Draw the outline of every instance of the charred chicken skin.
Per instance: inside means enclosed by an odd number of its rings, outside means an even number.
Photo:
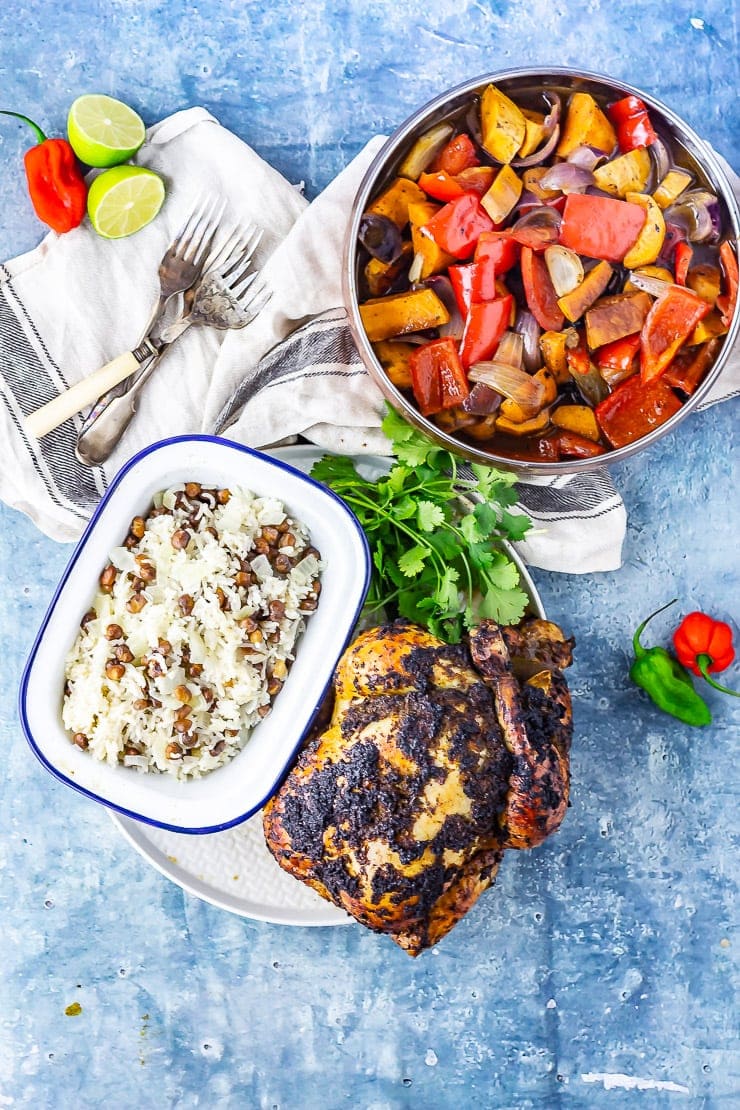
[[[533,847],[558,828],[568,806],[571,699],[561,670],[570,663],[572,645],[551,622],[532,619],[513,629],[486,620],[470,632],[469,642],[448,646],[420,627],[401,621],[362,633],[344,654],[335,673],[333,714],[328,726],[313,736],[264,813],[266,843],[281,866],[371,929],[387,933],[412,956],[441,940],[494,880],[504,849]]]

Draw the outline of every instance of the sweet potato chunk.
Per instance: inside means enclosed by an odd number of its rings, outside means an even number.
[[[449,313],[432,289],[424,288],[369,300],[359,306],[360,315],[369,340],[375,342],[396,336],[435,327],[448,322],[450,318]]]
[[[648,294],[643,292],[634,292],[600,298],[585,314],[585,322],[588,347],[593,350],[623,337],[640,331],[652,304],[652,300]]]
[[[516,104],[491,84],[485,90],[481,99],[481,122],[482,144],[485,150],[496,160],[505,164],[510,163],[520,149],[525,139],[526,131],[526,119]]]
[[[557,154],[561,157],[565,157],[581,145],[589,145],[609,155],[617,145],[616,133],[610,122],[589,93],[575,92],[570,99],[567,109],[565,125],[557,149]]]
[[[401,231],[409,220],[409,205],[414,202],[426,202],[426,196],[420,187],[414,182],[398,176],[368,207],[368,212],[389,218]]]

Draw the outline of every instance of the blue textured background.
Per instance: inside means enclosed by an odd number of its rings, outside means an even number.
[[[559,835],[533,854],[507,855],[497,885],[439,948],[413,962],[389,942],[359,929],[294,930],[241,920],[186,895],[150,868],[119,838],[104,811],[56,783],[31,757],[16,721],[15,694],[24,658],[69,551],[46,540],[20,515],[0,507],[0,661],[0,1107],[23,1107],[389,1108],[732,1107],[740,1105],[740,1060],[737,1036],[737,701],[709,694],[716,718],[711,730],[691,730],[662,715],[626,680],[631,632],[643,615],[672,597],[730,620],[738,615],[736,407],[724,405],[694,417],[643,457],[613,471],[630,513],[624,567],[617,573],[578,577],[535,573],[547,610],[577,637],[573,806]],[[27,112],[58,133],[72,98],[84,91],[108,92],[132,103],[149,123],[179,108],[201,103],[313,197],[376,131],[387,131],[438,90],[483,71],[537,63],[582,66],[640,85],[669,104],[739,167],[737,24],[726,1],[514,0],[397,0],[353,5],[346,0],[245,0],[68,2],[6,1],[0,8],[0,106]],[[42,232],[28,206],[21,167],[27,136],[9,121],[0,125],[0,258],[33,247]],[[605,1074],[620,1074],[689,1089],[606,1089]],[[672,619],[665,614],[651,628],[653,641],[665,641]],[[76,1018],[64,1014],[74,1000],[83,1008]],[[737,665],[726,680],[740,687]]]

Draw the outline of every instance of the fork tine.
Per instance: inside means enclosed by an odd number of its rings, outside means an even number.
[[[195,205],[186,218],[173,239],[168,250],[174,254],[182,254],[193,234],[198,224],[212,203],[213,198],[212,194],[200,194]]]
[[[263,280],[256,287],[244,290],[235,298],[240,302],[243,312],[250,308],[254,316],[260,311],[272,296],[272,292]]]
[[[235,280],[230,283],[229,287],[232,294],[237,300],[241,300],[249,288],[258,277],[258,271],[249,272],[246,268],[237,275]]]
[[[224,281],[228,281],[237,267],[250,265],[252,256],[263,235],[263,229],[253,224],[249,224],[246,231],[237,229],[232,236],[232,240],[230,253],[219,265],[219,271]]]
[[[196,265],[198,259],[204,257],[202,251],[210,233],[211,241],[215,234],[219,221],[225,209],[225,202],[214,197],[195,228],[184,252],[184,258]]]

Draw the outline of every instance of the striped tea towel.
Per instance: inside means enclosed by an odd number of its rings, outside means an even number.
[[[160,438],[190,432],[217,433],[258,448],[304,437],[324,449],[347,454],[387,454],[389,445],[381,430],[383,399],[359,361],[342,307],[341,276],[343,240],[354,193],[383,138],[375,138],[310,206],[302,194],[204,110],[195,107],[153,126],[136,160],[164,175],[169,195],[156,221],[127,240],[100,240],[86,223],[64,236],[48,235],[37,249],[0,267],[0,421],[0,499],[28,514],[50,537],[74,541],[113,475],[130,456]],[[266,310],[244,331],[224,332],[194,327],[169,351],[143,392],[139,412],[107,465],[90,470],[75,461],[74,446],[79,420],[69,421],[37,443],[25,436],[22,417],[136,342],[158,292],[157,269],[160,258],[198,196],[209,189],[222,194],[239,218],[255,221],[266,230],[255,259],[274,294]],[[519,484],[520,505],[534,519],[534,534],[517,547],[528,564],[548,569],[582,573],[619,567],[626,524],[625,507],[606,471]],[[740,392],[740,359],[734,358],[706,403]]]

